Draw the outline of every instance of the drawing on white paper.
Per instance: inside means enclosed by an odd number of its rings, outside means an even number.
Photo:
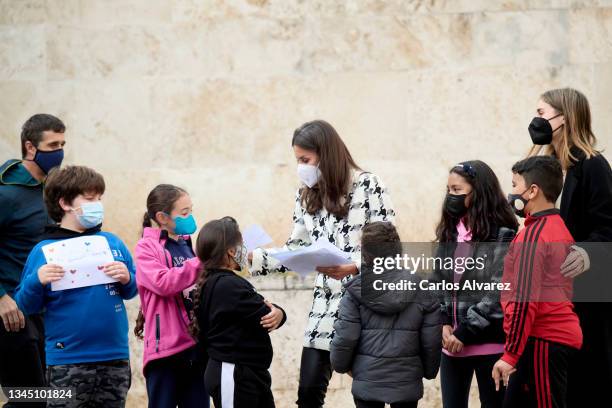
[[[43,246],[42,250],[48,264],[55,264],[64,268],[65,274],[63,278],[51,284],[51,290],[56,291],[116,282],[116,280],[108,276],[104,272],[104,265],[113,262],[114,258],[106,238],[101,236],[88,236],[64,240]]]

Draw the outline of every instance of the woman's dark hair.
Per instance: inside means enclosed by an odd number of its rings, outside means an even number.
[[[472,241],[486,241],[491,239],[497,228],[504,227],[517,230],[518,222],[501,188],[498,178],[490,167],[485,163],[479,160],[465,161],[452,168],[449,173],[454,173],[464,178],[468,184],[472,187],[471,202],[467,212],[467,226],[471,232]],[[453,240],[459,218],[451,215],[445,208],[443,203],[441,218],[436,228],[436,242],[449,242]]]
[[[399,235],[396,228],[391,222],[385,221],[379,221],[367,224],[362,228],[361,239],[361,248],[363,265],[372,265],[374,258],[381,257],[393,257],[401,252],[401,243]]]
[[[163,212],[167,214],[170,214],[176,202],[182,195],[187,194],[186,190],[176,186],[168,184],[159,184],[149,194],[147,198],[147,210],[144,214],[143,221],[143,227],[153,227],[153,222],[158,223],[155,219],[157,212]],[[134,333],[137,338],[142,340],[143,336],[145,320],[141,309],[136,320],[136,325],[134,329]]]
[[[231,217],[227,216],[220,219],[210,221],[203,226],[199,233],[196,243],[196,253],[201,263],[201,268],[197,282],[197,286],[194,301],[194,318],[190,325],[190,331],[193,336],[197,337],[200,330],[197,319],[198,310],[200,306],[201,291],[207,279],[209,270],[219,268],[227,268],[227,252],[231,249],[236,247],[242,243],[242,236],[237,221]]]
[[[345,217],[348,212],[348,202],[347,197],[352,185],[351,171],[356,170],[361,170],[352,157],[346,146],[336,131],[328,122],[321,120],[315,120],[304,124],[294,131],[292,146],[297,146],[306,150],[315,152],[319,158],[319,168],[321,176],[316,185],[310,188],[305,186],[301,191],[301,202],[309,214],[313,214],[323,208],[339,218]]]

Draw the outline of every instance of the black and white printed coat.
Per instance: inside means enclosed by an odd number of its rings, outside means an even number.
[[[283,249],[265,249],[259,248],[253,251],[252,265],[250,269],[253,275],[266,275],[273,272],[285,272],[289,270],[270,255],[276,251],[293,250],[310,245],[320,238],[325,238],[342,250],[351,254],[351,257],[359,269],[361,264],[360,241],[362,228],[369,223],[379,221],[395,222],[395,214],[388,190],[376,175],[366,172],[354,172],[352,188],[347,198],[350,203],[348,215],[339,219],[324,208],[313,214],[309,214],[301,204],[299,188],[296,195],[296,201],[293,217],[294,228]],[[339,305],[344,291],[343,286],[351,277],[337,280],[317,272],[314,285],[313,300],[305,333],[304,346],[324,350],[330,350],[330,344],[334,334],[333,326],[337,318]]]

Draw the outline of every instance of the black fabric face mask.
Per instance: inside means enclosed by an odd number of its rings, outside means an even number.
[[[464,216],[467,212],[467,208],[465,205],[465,199],[467,196],[467,194],[454,195],[449,193],[447,193],[445,200],[444,206],[446,211],[453,217],[460,218]]]
[[[547,119],[540,117],[534,117],[530,124],[528,128],[529,133],[532,140],[533,144],[538,145],[546,145],[552,143],[553,133],[563,125],[562,123],[557,129],[553,130],[550,124],[550,120],[562,115],[561,113],[549,119]]]
[[[525,208],[529,200],[522,197],[529,189],[528,187],[523,193],[519,194],[508,194],[508,202],[512,208],[515,214],[521,218],[525,218],[526,216]]]

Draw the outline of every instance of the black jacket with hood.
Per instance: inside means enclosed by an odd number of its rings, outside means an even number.
[[[208,353],[209,357],[217,361],[249,366],[259,369],[268,369],[272,361],[273,353],[269,332],[259,324],[262,317],[270,312],[270,308],[264,303],[264,299],[247,280],[237,275],[234,271],[226,269],[210,269],[200,294],[199,306],[196,312],[196,316],[200,329],[199,340]],[[283,309],[278,306],[274,305],[283,312],[283,319],[279,327],[285,323],[286,315]]]
[[[359,399],[370,401],[383,401],[387,403],[419,400],[423,395],[423,378],[432,379],[436,377],[440,363],[442,334],[440,320],[440,310],[438,301],[423,291],[413,290],[393,291],[387,290],[377,293],[375,299],[366,301],[362,297],[362,274],[345,284],[346,290],[339,307],[339,316],[334,326],[335,334],[331,344],[331,363],[334,370],[341,373],[352,371],[353,380],[352,387],[353,396]]]

